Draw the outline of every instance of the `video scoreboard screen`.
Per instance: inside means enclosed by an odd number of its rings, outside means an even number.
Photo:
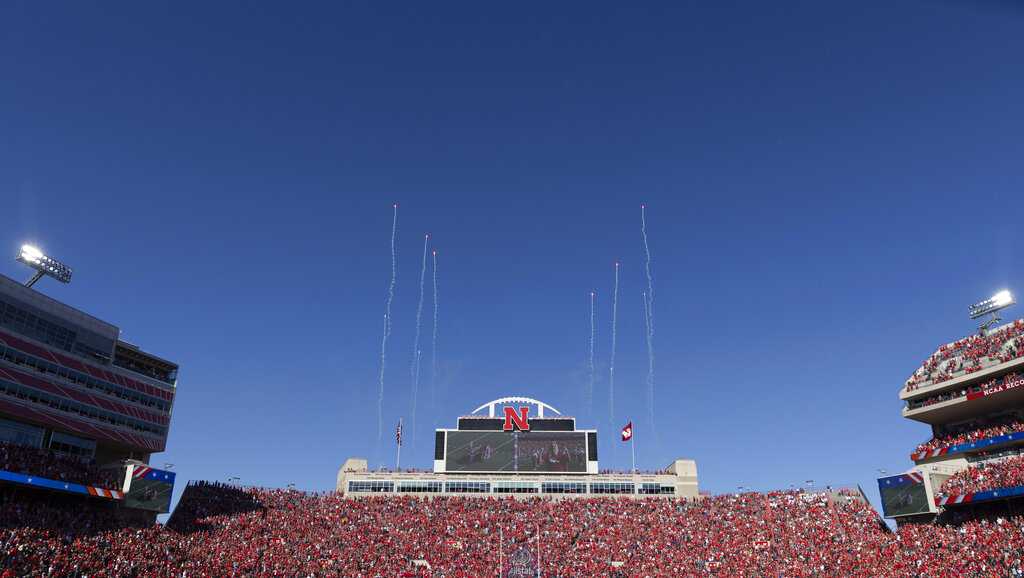
[[[914,476],[904,475],[887,477],[878,480],[884,515],[888,517],[898,517],[932,512],[927,496],[926,488],[920,476]]]
[[[175,472],[159,470],[140,465],[133,465],[129,468],[124,503],[126,507],[152,511],[163,513],[169,512],[175,477]]]
[[[521,431],[448,431],[445,440],[445,470],[450,472],[569,473],[586,473],[588,459],[587,432]]]

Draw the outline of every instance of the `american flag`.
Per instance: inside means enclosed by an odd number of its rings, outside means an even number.
[[[401,419],[400,419],[396,428],[396,441],[399,448],[402,444],[402,423]]]

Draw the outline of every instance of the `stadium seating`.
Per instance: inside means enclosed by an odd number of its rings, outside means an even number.
[[[986,367],[1024,356],[1024,320],[1019,319],[992,332],[988,336],[973,335],[941,347],[926,360],[922,365],[906,382],[906,388],[909,392],[922,386],[940,383],[961,375],[978,371]]]
[[[27,447],[8,443],[0,442],[0,470],[74,483],[111,489],[120,489],[123,479],[123,470],[100,469],[96,464],[71,456],[64,456],[45,449]]]
[[[1017,432],[1024,432],[1024,420],[1015,415],[1010,416],[1003,416],[995,420],[988,420],[972,422],[961,426],[956,429],[934,437],[926,442],[918,445],[914,453],[926,452],[947,447],[979,441],[985,439]]]
[[[1017,456],[976,464],[951,476],[942,486],[941,491],[944,495],[960,495],[996,489],[1024,486],[1024,456]]]
[[[983,383],[973,385],[963,388],[940,393],[920,399],[913,400],[907,403],[910,409],[915,409],[958,398],[970,395],[986,393],[994,390],[1007,384],[1012,384],[1016,382],[1020,379],[1020,374],[1016,372],[1011,372],[996,378],[994,378]]]
[[[310,494],[287,490],[250,489],[202,483],[189,485],[167,527],[119,527],[109,512],[0,500],[0,578],[19,576],[133,576],[137,577],[264,576],[372,577],[417,576],[479,577],[496,575],[499,561],[534,564],[539,553],[544,576],[647,576],[652,577],[745,576],[859,576],[956,577],[1021,576],[1024,518],[970,518],[953,525],[903,526],[895,535],[882,525],[874,509],[853,496],[791,492],[729,494],[689,502],[678,500],[585,499],[553,501],[501,499],[382,497],[353,500],[334,494]]]

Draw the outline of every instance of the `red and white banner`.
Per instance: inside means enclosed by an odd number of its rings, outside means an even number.
[[[970,400],[988,396],[1008,390],[1024,386],[1024,378],[1015,373],[1006,376],[1002,383],[993,386],[986,390],[976,392],[968,393],[966,397]]]
[[[631,440],[633,435],[633,426],[631,421],[622,429],[621,433],[622,441],[626,442]]]

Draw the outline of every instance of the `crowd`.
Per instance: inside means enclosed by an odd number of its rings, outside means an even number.
[[[29,447],[0,441],[0,470],[29,475],[61,481],[113,489],[119,489],[123,481],[123,469],[102,469],[93,462],[74,456],[63,455],[46,449]]]
[[[987,394],[1005,389],[1019,387],[1023,382],[1020,374],[1014,371],[996,378],[993,378],[985,382],[937,394],[921,399],[907,401],[908,408],[915,409],[966,396],[970,394],[982,393]]]
[[[1001,488],[1024,486],[1024,455],[1017,455],[1010,457],[976,464],[953,475],[943,484],[940,491],[945,495],[959,495]]]
[[[990,364],[1006,362],[1024,355],[1024,319],[1020,319],[986,335],[973,335],[943,346],[930,356],[914,374],[907,380],[906,389],[910,391],[927,384],[941,383],[961,374],[971,373],[979,370]]]
[[[983,518],[947,525],[906,526],[892,534],[869,505],[856,497],[825,493],[784,492],[728,494],[691,501],[672,499],[572,499],[568,500],[381,497],[350,499],[338,495],[199,484],[188,486],[168,526],[130,527],[111,522],[111,512],[0,500],[0,578],[22,576],[179,578],[254,576],[350,577],[363,578],[415,576],[474,577],[495,576],[500,565],[505,576],[532,576],[539,565],[542,576],[722,577],[861,577],[970,578],[1023,575],[1024,518]]]
[[[946,447],[969,443],[1016,432],[1024,432],[1024,421],[1018,415],[1005,415],[993,420],[979,420],[949,428],[925,442],[918,445],[914,453],[930,451]]]

